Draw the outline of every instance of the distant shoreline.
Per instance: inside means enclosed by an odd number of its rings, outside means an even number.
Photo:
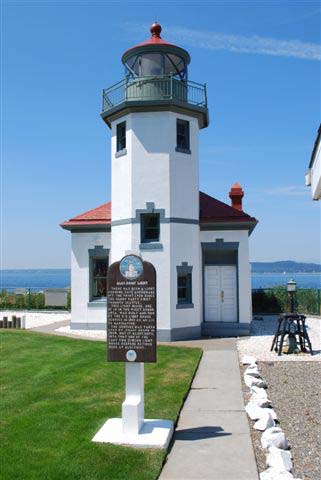
[[[260,276],[261,275],[273,275],[277,276],[282,275],[316,275],[321,276],[321,272],[280,272],[270,272],[266,271],[268,272],[251,272],[252,277],[253,276],[256,275]]]
[[[13,290],[23,288],[29,288],[33,291],[40,291],[49,288],[65,288],[71,285],[71,269],[8,269],[0,271],[0,290]],[[276,286],[281,286],[285,287],[289,280],[294,279],[297,284],[297,288],[306,288],[321,289],[321,272],[287,272],[284,268],[284,272],[274,272],[264,271],[266,272],[251,271],[251,284],[253,289],[262,288],[272,288]]]
[[[263,271],[251,270],[251,275],[309,275],[321,275],[321,271],[305,271],[307,272],[299,271],[277,271],[271,270]],[[52,272],[50,273],[57,272],[71,272],[71,268],[15,268],[13,269],[0,269],[0,273],[23,272]]]

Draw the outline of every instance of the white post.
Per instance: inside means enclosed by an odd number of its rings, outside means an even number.
[[[144,363],[126,363],[126,395],[125,400],[122,405],[122,428],[123,434],[137,435],[142,427],[144,422]]]
[[[95,435],[92,441],[97,442],[130,445],[142,448],[166,448],[169,444],[173,431],[174,426],[172,421],[155,419],[144,419],[144,363],[126,362],[125,366],[126,370],[126,398],[122,405],[122,418],[109,418]]]

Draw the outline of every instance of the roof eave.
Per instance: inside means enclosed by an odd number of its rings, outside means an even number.
[[[219,229],[226,230],[248,230],[250,236],[259,221],[255,219],[243,221],[217,221],[209,220],[207,221],[201,220],[200,225],[200,230],[221,230]]]
[[[67,230],[73,232],[108,232],[112,229],[110,223],[85,223],[83,224],[79,223],[65,222],[60,224],[60,227],[65,230]]]
[[[314,145],[310,160],[309,167],[307,168],[311,169],[313,166],[315,159],[317,151],[318,145],[321,139],[321,123],[318,130],[318,132]]]
[[[209,112],[207,107],[198,106],[176,99],[166,99],[162,100],[146,100],[142,101],[126,100],[115,106],[109,110],[101,112],[101,117],[110,129],[111,128],[112,122],[130,113],[134,112],[165,111],[172,111],[185,114],[190,115],[198,119],[199,127],[201,129],[206,128],[209,124]]]
[[[128,59],[134,55],[151,52],[169,52],[177,55],[184,58],[187,65],[190,63],[191,59],[189,54],[186,50],[181,47],[165,42],[154,42],[150,43],[147,41],[130,48],[123,53],[121,60],[124,65]]]

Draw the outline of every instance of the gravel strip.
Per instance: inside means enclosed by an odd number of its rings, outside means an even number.
[[[289,441],[293,458],[293,475],[305,480],[316,480],[321,479],[321,461],[320,457],[321,445],[321,414],[320,410],[321,400],[320,375],[320,365],[313,362],[298,363],[294,362],[259,362],[259,368],[264,379],[268,385],[268,395],[277,414],[280,426],[284,431]],[[259,471],[263,471],[267,468],[265,463],[266,453],[261,447],[260,441],[261,433],[256,431],[252,428],[254,423],[249,419],[252,439]],[[249,400],[248,388],[243,384],[245,403]],[[242,375],[246,367],[241,366]]]
[[[275,351],[269,352],[276,329],[278,316],[267,315],[262,317],[264,320],[252,320],[250,337],[238,339],[237,346],[240,358],[245,354],[253,355],[258,361],[298,362],[316,362],[321,361],[321,318],[317,317],[308,317],[306,320],[307,331],[311,342],[314,355],[312,356],[308,353],[304,353],[287,355],[283,354],[279,357]]]

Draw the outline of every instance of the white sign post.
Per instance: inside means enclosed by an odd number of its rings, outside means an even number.
[[[122,405],[122,418],[112,418],[106,421],[106,422],[93,438],[94,442],[110,443],[128,445],[144,448],[167,448],[173,432],[173,422],[166,420],[144,419],[144,363],[126,363],[126,398]]]
[[[107,298],[108,310],[107,327],[108,361],[126,362],[126,396],[122,406],[122,418],[114,418],[107,420],[92,440],[98,442],[130,445],[145,448],[167,448],[173,432],[173,422],[166,420],[144,419],[144,362],[156,362],[156,273],[154,267],[148,262],[144,262],[137,255],[127,255],[119,262],[113,263],[108,270],[108,289]]]
[[[122,429],[124,435],[138,435],[144,423],[144,363],[126,363],[126,398],[122,405]]]

